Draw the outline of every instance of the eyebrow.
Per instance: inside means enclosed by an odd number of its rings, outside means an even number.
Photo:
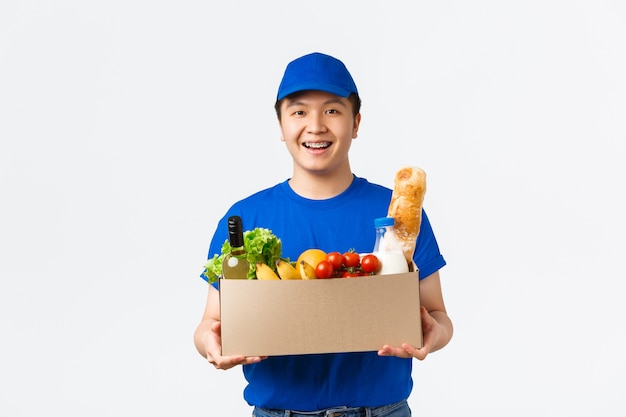
[[[332,97],[327,100],[322,104],[326,105],[329,104],[333,104],[335,103],[340,105],[343,107],[347,107],[345,102],[340,99],[341,98],[336,97]],[[288,99],[287,103],[287,107],[302,105],[306,105],[306,102],[297,98],[295,98],[290,100]]]

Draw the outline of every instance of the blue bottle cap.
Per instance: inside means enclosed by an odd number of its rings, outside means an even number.
[[[393,217],[384,217],[382,218],[376,218],[374,223],[376,228],[389,226],[393,226],[395,223],[395,221]]]

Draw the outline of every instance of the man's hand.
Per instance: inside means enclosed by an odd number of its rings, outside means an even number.
[[[241,355],[225,356],[221,356],[221,324],[219,304],[219,293],[213,286],[209,285],[206,305],[204,313],[201,321],[194,333],[194,343],[199,353],[211,364],[217,369],[226,370],[241,365],[256,363],[267,357],[246,357]]]
[[[247,357],[242,355],[226,356],[221,356],[221,321],[214,321],[211,325],[207,336],[205,340],[205,346],[207,347],[206,356],[207,361],[217,369],[226,370],[238,365],[242,365],[256,363],[266,358],[267,357]]]
[[[419,360],[424,360],[428,354],[441,347],[436,343],[443,339],[450,340],[446,337],[442,337],[445,331],[444,327],[439,324],[423,305],[420,309],[423,335],[423,345],[420,349],[409,344],[403,343],[400,347],[396,347],[385,345],[378,351],[378,356],[394,356],[402,358],[415,358]]]

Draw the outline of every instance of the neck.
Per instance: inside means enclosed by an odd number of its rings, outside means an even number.
[[[294,173],[293,177],[289,181],[290,187],[299,195],[306,198],[318,200],[326,199],[334,197],[345,191],[351,184],[353,180],[353,175],[349,166],[340,173],[335,172],[331,175],[320,174],[307,172]]]

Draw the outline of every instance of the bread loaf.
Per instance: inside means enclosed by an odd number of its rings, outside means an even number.
[[[401,245],[406,259],[410,265],[413,261],[413,257],[415,250],[416,240],[420,231],[423,201],[426,190],[426,174],[422,169],[417,167],[406,166],[400,168],[396,173],[394,181],[394,186],[391,200],[388,211],[388,216],[395,218],[395,233]]]

